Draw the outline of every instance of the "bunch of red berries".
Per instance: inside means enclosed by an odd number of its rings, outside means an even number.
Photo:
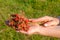
[[[17,14],[12,14],[9,20],[7,20],[9,21],[5,23],[10,26],[16,30],[20,31],[21,30],[28,31],[28,30],[30,26],[29,25],[30,21],[28,19]]]

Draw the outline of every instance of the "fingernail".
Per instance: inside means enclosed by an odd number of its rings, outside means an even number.
[[[48,26],[48,24],[44,24],[44,26]]]

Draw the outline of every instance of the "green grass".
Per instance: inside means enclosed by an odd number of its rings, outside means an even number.
[[[14,30],[11,28],[6,26],[4,22],[7,18],[8,20],[9,15],[13,13],[20,13],[20,10],[23,10],[24,11],[26,16],[29,18],[36,18],[48,15],[48,16],[52,16],[55,17],[60,16],[60,0],[0,0],[0,40],[60,40],[59,38],[54,38],[45,36],[37,35],[39,34],[29,36],[24,34],[18,33]]]

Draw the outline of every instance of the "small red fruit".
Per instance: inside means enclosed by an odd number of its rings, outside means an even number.
[[[30,26],[28,25],[30,21],[27,19],[23,17],[18,15],[19,14],[13,14],[11,19],[12,19],[14,20],[10,21],[9,25],[12,25],[14,27],[16,27],[14,28],[20,31],[21,30],[28,31]],[[14,26],[14,25],[15,25],[16,26]]]

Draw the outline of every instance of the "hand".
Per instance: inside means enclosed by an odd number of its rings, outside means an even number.
[[[38,18],[38,19],[30,19],[30,21],[31,21],[33,22],[36,23],[36,22],[44,22],[44,21],[49,21],[44,24],[45,25],[47,24],[47,27],[44,26],[40,26],[39,24],[32,24],[28,31],[26,32],[26,31],[23,31],[21,30],[19,32],[30,35],[36,33],[36,32],[42,35],[45,35],[45,36],[52,36],[52,37],[57,37],[60,38],[60,26],[55,26],[59,24],[59,20],[57,18],[53,18],[53,17],[45,16],[46,17]],[[53,20],[51,21],[51,20]],[[53,26],[52,25],[53,25]],[[52,28],[53,27],[53,28]]]
[[[39,31],[39,27],[41,27],[36,23],[32,23],[30,26],[29,30],[27,32],[22,30],[16,32],[19,32],[30,35],[36,33],[40,32]]]
[[[32,24],[27,32],[22,30],[19,31],[20,32],[26,34],[31,35],[35,33],[39,33],[37,34],[48,36],[60,38],[60,26],[52,26],[48,27],[50,26],[47,27],[41,26],[37,24]],[[52,27],[54,28],[49,28]],[[17,32],[18,32],[18,31],[17,31]]]
[[[42,17],[37,19],[29,19],[33,22],[45,22],[44,25],[45,26],[55,26],[59,24],[59,19],[53,17],[45,16],[46,17]]]

